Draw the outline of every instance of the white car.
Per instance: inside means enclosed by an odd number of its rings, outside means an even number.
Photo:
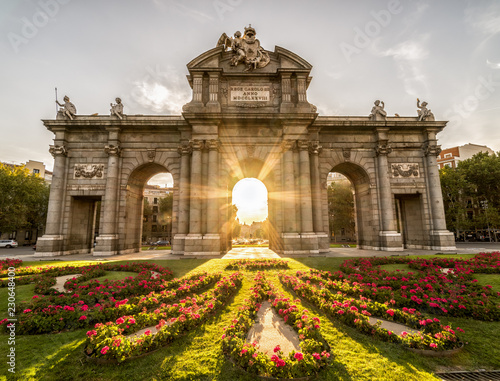
[[[18,247],[18,243],[14,240],[0,240],[0,248],[5,247],[5,248],[9,248]]]

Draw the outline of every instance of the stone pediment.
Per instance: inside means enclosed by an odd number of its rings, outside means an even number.
[[[259,40],[255,38],[255,29],[251,27],[246,28],[243,37],[240,32],[236,32],[232,38],[223,33],[220,38],[216,47],[201,54],[186,65],[190,74],[186,76],[193,91],[193,99],[182,108],[185,113],[219,113],[223,111],[227,113],[270,113],[275,112],[301,114],[316,113],[316,108],[307,101],[307,89],[311,80],[310,73],[312,65],[298,55],[284,48],[276,46],[274,52],[266,50],[261,46]]]
[[[298,55],[282,47],[276,46],[274,52],[265,50],[269,56],[270,60],[269,64],[265,67],[256,69],[249,72],[245,72],[245,65],[231,66],[231,59],[234,54],[230,51],[224,51],[224,47],[220,46],[203,53],[188,63],[187,67],[189,71],[212,70],[222,69],[222,72],[226,74],[237,74],[237,73],[254,75],[275,73],[279,70],[296,70],[302,72],[311,72],[312,66],[307,61]]]

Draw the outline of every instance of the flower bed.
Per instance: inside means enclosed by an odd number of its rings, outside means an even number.
[[[178,304],[168,305],[163,303],[153,312],[144,312],[134,315],[129,315],[118,318],[116,322],[98,323],[93,330],[87,332],[87,339],[84,350],[86,355],[92,359],[106,359],[115,362],[121,362],[127,359],[148,353],[166,345],[195,327],[200,325],[219,310],[226,305],[229,299],[241,285],[242,275],[238,273],[234,273],[220,280],[213,289],[203,294],[181,300]],[[137,337],[130,337],[129,335],[141,329],[152,325],[156,325],[157,333],[153,335],[150,330]]]
[[[318,285],[299,278],[304,274],[298,272],[299,277],[279,274],[280,281],[286,286],[292,289],[297,294],[328,314],[332,318],[355,328],[361,332],[389,342],[398,343],[410,348],[440,351],[454,349],[460,346],[460,342],[454,330],[449,326],[441,325],[439,319],[426,316],[415,310],[404,307],[400,309],[390,303],[384,304],[372,301],[362,296],[358,299],[354,299],[339,291],[333,293],[323,285]],[[368,319],[371,315],[393,321],[420,330],[422,333],[410,334],[404,332],[399,336],[377,325],[370,324]],[[456,330],[463,331],[457,326]]]
[[[233,321],[232,325],[224,328],[225,332],[222,337],[223,352],[238,366],[249,373],[263,377],[294,378],[314,375],[331,361],[328,346],[322,338],[319,330],[321,321],[316,317],[310,317],[307,310],[301,310],[287,298],[277,294],[275,289],[262,273],[258,273],[249,299],[245,300],[245,305],[241,307]],[[287,358],[283,354],[278,345],[274,350],[275,354],[271,357],[259,351],[256,343],[246,343],[247,332],[253,324],[261,302],[269,297],[273,307],[285,320],[291,326],[298,331],[301,342],[301,352],[292,351]]]
[[[254,270],[258,270],[283,269],[288,269],[289,267],[287,261],[279,259],[243,259],[239,260],[236,260],[227,265],[225,269],[228,270],[248,270],[246,271]]]
[[[21,308],[23,313],[18,316],[18,334],[34,334],[56,332],[63,330],[70,330],[92,326],[96,323],[110,320],[125,315],[129,315],[153,308],[159,304],[171,302],[199,291],[213,284],[221,278],[221,274],[209,274],[203,273],[194,275],[181,279],[175,279],[169,282],[162,282],[163,291],[157,292],[151,292],[143,296],[140,291],[128,298],[119,300],[109,295],[105,298],[100,294],[81,296],[77,294],[70,296],[63,295],[57,296],[39,297],[35,295],[31,303]]]
[[[0,260],[0,270],[7,270],[12,267],[16,268],[22,265],[23,261],[18,259],[5,258],[5,259]]]
[[[451,259],[444,258],[418,259],[411,259],[404,257],[361,258],[345,261],[341,267],[343,271],[333,273],[315,270],[310,271],[324,280],[330,281],[329,288],[333,291],[339,290],[354,296],[361,296],[368,297],[383,303],[394,300],[398,306],[417,309],[423,312],[442,315],[473,318],[478,320],[493,321],[500,321],[500,293],[493,291],[491,286],[481,286],[474,278],[473,272],[484,267],[474,264],[488,262],[493,264],[496,253],[477,256],[467,261],[460,260],[453,264]],[[393,263],[407,264],[418,271],[412,272],[385,271],[378,266]],[[454,268],[453,274],[446,274],[441,271],[443,265]],[[312,281],[321,281],[317,279]]]

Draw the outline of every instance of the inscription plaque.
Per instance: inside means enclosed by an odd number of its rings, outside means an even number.
[[[270,101],[270,86],[230,86],[230,101],[235,102],[266,102]]]

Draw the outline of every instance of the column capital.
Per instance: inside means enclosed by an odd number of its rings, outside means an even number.
[[[425,156],[437,156],[440,154],[441,150],[440,146],[438,145],[434,142],[427,142],[423,144],[422,148]]]
[[[307,140],[298,140],[297,143],[297,147],[299,151],[308,151],[309,149],[309,143],[311,143]]]
[[[375,149],[376,154],[377,156],[382,155],[387,155],[391,153],[392,152],[392,148],[388,142],[387,140],[379,140],[379,141]]]
[[[121,154],[122,148],[118,145],[108,144],[110,145],[106,145],[104,148],[105,153],[109,156],[120,156]]]
[[[212,140],[208,140],[205,142],[206,148],[210,151],[219,151],[220,147],[220,141],[217,139],[210,139]]]
[[[319,144],[319,141],[312,141],[310,142],[309,143],[309,153],[312,155],[319,155],[322,151],[323,147]]]
[[[193,151],[199,151],[203,150],[204,146],[204,142],[201,140],[195,139],[190,141],[190,146],[191,146]]]
[[[296,145],[296,142],[293,140],[284,140],[281,142],[281,146],[282,152],[286,152],[294,149]]]
[[[192,147],[190,143],[188,142],[189,143],[182,144],[179,146],[177,152],[178,150],[179,155],[183,156],[184,155],[190,155],[192,152]]]
[[[63,145],[57,146],[59,145],[50,145],[49,152],[53,157],[60,156],[67,156],[68,152],[67,147]]]

